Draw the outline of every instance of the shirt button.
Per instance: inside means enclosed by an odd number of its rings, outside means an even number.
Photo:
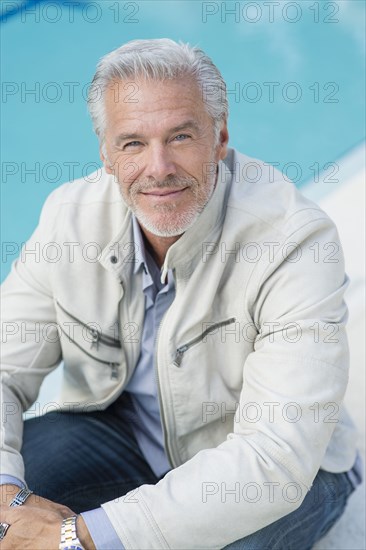
[[[116,256],[112,256],[111,255],[110,260],[112,264],[116,264],[118,262],[118,258]]]

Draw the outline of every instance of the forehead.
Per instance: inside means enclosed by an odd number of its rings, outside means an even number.
[[[138,79],[136,80],[116,80],[110,83],[105,94],[105,110],[107,131],[121,130],[121,126],[131,129],[148,130],[151,126],[165,128],[176,126],[188,119],[196,121],[198,125],[202,124],[206,125],[210,121],[202,97],[202,91],[193,79],[158,80],[150,80]]]

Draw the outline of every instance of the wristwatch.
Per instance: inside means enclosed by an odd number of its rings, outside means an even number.
[[[10,503],[9,506],[12,507],[20,506],[24,504],[24,503],[27,499],[32,493],[33,492],[25,488],[22,488],[16,495]]]
[[[76,522],[77,516],[73,516],[63,520],[61,527],[61,540],[59,546],[59,550],[85,550],[80,541],[77,535],[76,530]]]

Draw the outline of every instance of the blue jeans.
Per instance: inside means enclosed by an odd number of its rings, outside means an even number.
[[[41,417],[25,420],[22,453],[25,464],[26,480],[29,488],[39,495],[68,506],[77,513],[99,507],[101,503],[114,499],[143,484],[156,484],[165,474],[159,478],[152,471],[141,452],[124,411],[123,396],[106,410],[86,413],[71,413],[51,412]],[[320,470],[311,489],[301,505],[297,510],[251,535],[227,545],[224,550],[306,550],[311,548],[333,525],[344,511],[348,498],[355,488],[346,473],[334,474]]]

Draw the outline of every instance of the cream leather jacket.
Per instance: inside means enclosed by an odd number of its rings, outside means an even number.
[[[173,268],[176,284],[176,297],[160,325],[155,358],[159,398],[166,452],[173,468],[157,485],[145,485],[103,506],[126,549],[218,549],[259,529],[298,508],[320,467],[335,472],[349,470],[355,458],[355,433],[341,405],[348,378],[348,351],[345,327],[348,312],[342,296],[348,283],[336,228],[322,209],[306,199],[273,168],[230,149],[227,158],[219,164],[218,182],[210,201],[196,223],[169,249],[161,275]],[[46,201],[38,226],[3,285],[2,355],[2,437],[1,472],[25,479],[21,455],[22,413],[36,400],[42,379],[63,361],[64,376],[59,401],[64,410],[89,410],[108,407],[121,393],[131,377],[139,355],[144,309],[140,275],[133,275],[134,250],[130,212],[123,203],[116,182],[102,170],[91,177],[62,185]]]

